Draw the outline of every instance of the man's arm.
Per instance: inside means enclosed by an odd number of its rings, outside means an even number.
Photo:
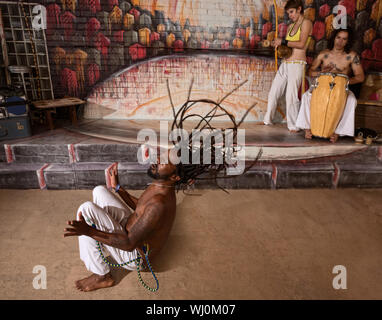
[[[312,29],[312,23],[309,19],[305,19],[302,24],[301,28],[300,39],[299,41],[289,41],[287,45],[291,48],[301,49],[305,49],[306,43],[308,39],[310,33]]]
[[[137,203],[138,202],[138,198],[136,198],[128,193],[124,188],[120,187],[118,191],[117,191],[120,196],[125,203],[131,208],[135,211]],[[116,187],[119,183],[117,167],[115,166],[114,165],[110,171],[109,170],[111,187],[115,190]]]
[[[321,65],[323,61],[323,58],[326,53],[325,52],[321,52],[314,60],[312,63],[311,67],[309,69],[308,75],[312,77],[316,77],[318,76],[320,72],[316,70],[318,70],[318,69]]]
[[[109,233],[98,230],[88,225],[83,218],[81,212],[79,215],[79,220],[68,221],[68,224],[72,227],[65,229],[64,237],[86,235],[104,244],[126,251],[133,251],[140,243],[145,241],[156,227],[163,213],[164,208],[160,201],[146,207],[144,212],[138,219],[129,232],[119,233]]]
[[[118,191],[118,193],[122,199],[128,206],[134,210],[135,210],[137,205],[138,199],[127,192],[124,188],[120,187]]]
[[[354,57],[352,61],[351,66],[354,75],[355,76],[349,79],[349,84],[354,84],[363,82],[365,78],[364,72],[361,64],[359,56],[355,53],[354,52]]]

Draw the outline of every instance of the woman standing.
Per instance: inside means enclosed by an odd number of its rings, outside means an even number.
[[[296,122],[299,110],[300,101],[298,97],[298,90],[301,85],[304,74],[306,62],[306,52],[312,32],[312,22],[304,17],[303,12],[304,12],[302,0],[288,0],[284,8],[293,23],[289,27],[285,39],[278,38],[271,44],[276,48],[281,45],[287,46],[292,49],[291,55],[283,61],[273,81],[268,97],[267,111],[264,117],[264,125],[271,125],[276,110],[278,101],[285,92],[286,100],[287,126],[290,132],[297,132]]]

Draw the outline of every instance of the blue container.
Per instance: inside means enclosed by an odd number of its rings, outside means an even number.
[[[8,116],[10,117],[14,117],[23,116],[27,115],[27,108],[25,99],[22,98],[17,96],[11,96],[13,97],[8,97],[5,99],[6,105],[9,104],[9,106],[7,106]]]
[[[15,117],[3,119],[0,119],[0,140],[5,140],[21,138],[27,137],[31,136],[31,131],[30,120],[28,116],[22,116],[18,117]]]

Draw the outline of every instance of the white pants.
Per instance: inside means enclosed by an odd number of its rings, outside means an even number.
[[[298,91],[301,85],[303,77],[305,65],[304,61],[297,61],[295,62],[283,62],[280,66],[273,81],[268,97],[267,111],[263,120],[265,124],[271,124],[274,117],[275,112],[277,108],[278,100],[282,97],[285,91],[286,105],[287,125],[289,130],[297,130],[296,124],[300,103],[298,96]]]
[[[96,229],[102,231],[110,233],[123,233],[127,220],[131,212],[126,204],[104,186],[97,186],[93,191],[93,202],[88,201],[82,204],[77,211],[77,220],[79,212],[82,212],[82,216],[89,225],[95,224]],[[97,244],[95,240],[87,236],[79,236],[79,244],[80,258],[85,264],[87,270],[99,275],[104,275],[110,272],[110,267],[103,261],[97,248]],[[105,245],[101,245],[102,251],[105,257],[109,255],[114,259],[116,263],[121,264],[136,258],[138,253],[136,249],[131,252],[126,251]],[[135,261],[123,267],[129,270],[137,270]]]
[[[355,116],[355,111],[357,104],[357,100],[353,93],[349,89],[347,99],[344,111],[341,119],[335,131],[335,133],[341,136],[354,136]],[[310,104],[312,93],[308,91],[302,96],[301,105],[296,124],[297,127],[303,129],[310,129]]]

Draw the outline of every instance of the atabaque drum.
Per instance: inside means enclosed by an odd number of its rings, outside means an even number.
[[[310,110],[311,134],[318,137],[328,138],[332,136],[340,121],[344,111],[348,94],[348,87],[349,79],[347,75],[330,73],[321,73],[313,87]]]

